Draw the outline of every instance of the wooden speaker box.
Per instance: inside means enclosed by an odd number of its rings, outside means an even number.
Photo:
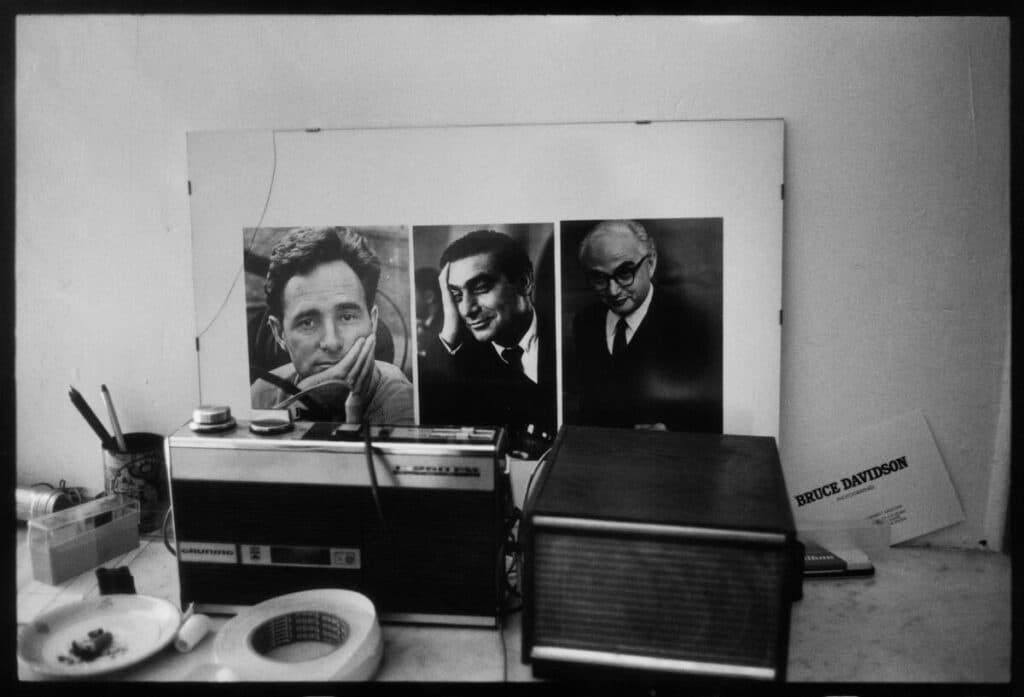
[[[524,605],[522,655],[536,676],[583,676],[734,678],[781,681],[785,679],[791,604],[801,594],[802,560],[774,438],[563,426],[526,502],[521,535],[524,546]]]

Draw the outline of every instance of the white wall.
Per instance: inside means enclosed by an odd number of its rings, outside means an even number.
[[[59,481],[96,489],[102,486],[99,444],[67,400],[68,385],[75,384],[98,409],[100,383],[110,386],[126,429],[168,433],[188,419],[197,397],[185,132],[194,130],[627,120],[783,117],[786,122],[786,191],[780,448],[783,457],[919,406],[924,411],[967,514],[967,522],[932,535],[926,541],[970,546],[999,534],[1001,521],[985,517],[1005,503],[1004,487],[989,488],[993,470],[1005,479],[1009,455],[1009,22],[1000,18],[682,18],[65,16],[17,18],[16,366],[18,482]]]

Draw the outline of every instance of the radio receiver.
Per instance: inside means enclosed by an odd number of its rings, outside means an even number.
[[[280,595],[316,588],[339,588],[361,592],[374,602],[383,621],[496,626],[504,580],[504,517],[509,500],[504,456],[505,432],[499,428],[372,426],[366,431],[332,423],[296,422],[290,431],[267,434],[240,421],[221,431],[187,425],[169,437],[166,443],[182,605],[194,602],[201,612],[230,613]]]
[[[774,438],[563,426],[525,507],[522,537],[524,544],[524,606],[522,655],[538,676],[578,675],[689,676],[783,680],[786,666],[791,602],[800,596],[802,563]]]

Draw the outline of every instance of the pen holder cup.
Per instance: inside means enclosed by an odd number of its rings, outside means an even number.
[[[169,497],[163,436],[154,433],[134,432],[125,434],[126,452],[114,451],[103,447],[104,483],[105,494],[120,494],[137,499],[140,505],[139,531],[145,533],[160,529],[169,504]]]

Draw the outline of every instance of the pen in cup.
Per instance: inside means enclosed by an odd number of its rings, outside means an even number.
[[[108,432],[80,393],[72,386],[69,388],[69,396],[73,404],[96,434],[101,440],[103,447],[113,449],[117,445],[115,441]]]
[[[108,388],[104,385],[101,385],[102,396],[106,404],[111,424],[118,447],[121,452],[127,452],[127,447],[112,401]]]

